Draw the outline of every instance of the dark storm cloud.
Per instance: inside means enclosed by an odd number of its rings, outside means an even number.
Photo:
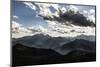
[[[58,23],[63,23],[67,25],[68,24],[72,24],[80,26],[93,26],[94,28],[95,24],[94,25],[93,21],[87,20],[87,16],[86,18],[83,14],[78,13],[80,12],[74,13],[76,12],[72,11],[71,10],[64,13],[63,14],[59,8],[59,14],[58,12],[59,17],[58,17],[54,15],[53,14],[51,18],[51,16],[42,16],[45,20],[56,21],[60,22]]]

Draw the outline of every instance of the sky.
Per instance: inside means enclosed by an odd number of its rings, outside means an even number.
[[[41,33],[43,34],[47,34],[53,37],[76,37],[80,35],[85,35],[89,36],[91,35],[95,36],[95,12],[96,14],[95,10],[95,6],[91,5],[92,6],[88,5],[79,5],[71,4],[55,3],[45,3],[33,2],[11,1],[13,2],[12,5],[12,32],[13,32],[12,36],[16,38],[21,37],[33,35]],[[70,10],[74,12],[75,13],[70,13],[69,14]]]
[[[36,4],[33,2],[29,4],[27,3],[15,1],[13,1],[12,6],[12,16],[13,14],[12,18],[13,16],[12,20],[14,20],[23,25],[26,27],[37,25],[42,25],[43,27],[47,27],[48,25],[48,23],[42,18],[44,17],[39,17],[38,14],[40,10],[39,4]],[[84,14],[86,17],[88,14],[94,16],[95,18],[95,13],[94,9],[95,11],[95,6],[91,6],[77,5],[73,5],[72,7],[76,8],[76,11],[78,9],[80,13]],[[58,9],[58,5],[60,8],[65,8],[66,7],[67,8],[71,5],[63,4],[57,4],[53,6],[48,6],[50,10],[52,13],[56,12],[56,10]],[[13,17],[15,16],[18,18]],[[46,14],[46,9],[45,12]],[[47,4],[49,4],[48,2]]]
[[[42,22],[46,22],[42,20],[44,19],[38,17],[37,19],[36,15],[36,11],[34,11],[31,9],[27,7],[26,6],[26,5],[21,2],[13,2],[12,14],[13,16],[17,16],[18,18],[19,19],[14,19],[17,21],[22,24],[26,26],[31,26],[36,24],[40,24],[43,25],[41,24],[45,25],[45,23],[43,24]]]

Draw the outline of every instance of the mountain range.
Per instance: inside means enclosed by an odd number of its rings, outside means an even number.
[[[52,49],[63,55],[64,53],[64,55],[68,53],[69,51],[76,50],[90,51],[94,51],[95,49],[94,50],[95,46],[95,37],[94,40],[89,38],[93,38],[93,36],[86,36],[84,35],[78,36],[74,38],[62,37],[52,37],[48,35],[38,34],[37,34],[33,36],[28,36],[20,38],[14,39],[12,39],[12,45],[15,45],[19,43],[19,44],[23,44],[25,46],[39,48],[48,49]],[[81,37],[83,36],[84,38]]]
[[[13,44],[12,49],[12,60],[13,66],[17,66],[32,65],[48,64],[59,63],[63,63],[67,62],[65,63],[78,62],[95,61],[96,59],[96,42],[94,41],[90,41],[82,39],[77,39],[73,40],[69,41],[71,40],[68,41],[68,39],[59,37],[55,38],[53,38],[47,35],[39,34],[34,36],[30,37],[32,36],[29,37],[29,36],[17,39],[13,38],[15,39],[12,39]],[[63,42],[64,39],[67,42]],[[61,42],[63,44],[58,44]],[[43,43],[41,43],[42,40]],[[40,41],[40,44],[39,42]]]

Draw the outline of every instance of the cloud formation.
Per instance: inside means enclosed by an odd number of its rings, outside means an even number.
[[[88,11],[87,10],[83,10],[83,14],[88,14]]]
[[[13,16],[13,18],[18,19],[20,17],[16,16]]]
[[[90,17],[89,15],[87,19],[91,21],[93,21],[94,25],[95,23],[95,16],[94,15],[90,15]]]
[[[94,9],[90,9],[90,13],[92,14],[96,12],[95,11]]]
[[[71,5],[69,6],[69,10],[74,11],[76,14],[79,10],[76,6],[72,5]]]
[[[83,26],[95,26],[94,22],[95,24],[95,17],[91,16],[90,18],[90,15],[87,17],[80,13],[78,7],[74,5],[69,5],[67,9],[67,7],[62,7],[58,4],[54,4],[42,3],[34,3],[34,6],[31,2],[24,2],[24,4],[25,4],[31,8],[31,9],[36,10],[36,6],[35,5],[37,5],[39,9],[39,12],[36,14],[39,14],[35,16],[38,16],[39,18],[39,16],[43,18],[45,20],[58,21],[60,23],[65,23],[66,25],[71,24]],[[83,10],[83,13],[88,14],[90,14],[88,13],[92,14],[96,11],[92,9],[89,11],[89,12],[85,10]],[[57,11],[53,12],[50,10],[50,7],[52,7]],[[68,21],[71,23],[66,23]]]
[[[26,33],[30,33],[31,31],[24,27],[20,24],[15,21],[12,21],[12,33],[23,33],[21,32]]]
[[[32,30],[33,33],[38,32],[46,32],[47,30],[47,29],[40,25],[34,25],[36,26],[28,27],[29,30]]]
[[[44,21],[46,21],[48,25],[45,29],[43,26],[39,25],[34,26],[26,28],[22,25],[14,22],[15,25],[13,25],[16,30],[16,27],[18,31],[23,32],[24,32],[26,36],[26,33],[25,32],[31,33],[30,32],[34,35],[34,34],[38,34],[42,33],[43,34],[47,34],[53,37],[75,37],[83,34],[86,35],[95,35],[95,17],[93,15],[89,15],[88,17],[85,16],[81,13],[80,13],[78,8],[76,7],[78,6],[70,5],[67,7],[62,7],[58,4],[54,4],[42,3],[34,3],[35,6],[38,6],[34,8],[32,6],[33,4],[32,3],[28,2],[25,3],[24,1],[24,3],[29,6],[29,8],[33,9],[34,10],[39,9],[37,13],[36,12],[36,17],[40,17],[44,19]],[[87,14],[90,12],[93,13],[93,10],[87,11],[88,10],[83,10],[84,13]],[[51,8],[50,10],[51,7],[56,11],[52,12]]]
[[[86,17],[82,14],[80,13],[78,8],[77,7],[73,5],[69,5],[69,7],[68,8],[64,7],[61,7],[57,4],[50,4],[38,3],[34,3],[37,4],[39,7],[40,11],[39,12],[39,16],[43,17],[44,20],[54,21],[58,21],[60,23],[67,24],[65,25],[72,24],[80,26],[95,26],[94,22],[95,21],[90,19],[93,19],[93,17],[89,19],[86,18],[88,17]],[[52,7],[56,10],[53,14],[51,10],[50,12],[50,7],[52,6]],[[92,9],[91,8],[90,13],[93,13],[95,11]],[[83,11],[86,13],[87,13],[87,11]],[[65,23],[68,22],[70,23]]]
[[[34,5],[30,2],[24,2],[24,4],[33,10],[36,10],[36,6]]]

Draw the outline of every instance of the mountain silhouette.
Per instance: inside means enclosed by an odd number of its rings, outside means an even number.
[[[95,42],[85,40],[83,39],[77,39],[73,41],[63,45],[63,46],[56,48],[56,51],[60,52],[63,56],[64,55],[74,51],[81,51],[87,53],[95,53],[96,51],[96,42],[94,41]],[[81,54],[81,53],[80,52],[80,54]]]
[[[69,53],[63,54],[60,53],[56,51],[58,48],[56,48],[56,50],[51,49],[47,49],[41,48],[31,47],[23,45],[24,44],[16,43],[16,44],[12,46],[12,66],[18,66],[33,65],[48,64],[63,63],[67,63],[78,62],[95,61],[96,59],[95,44],[95,43],[90,43],[88,40],[87,43],[86,41],[87,40],[75,40],[75,41],[65,44],[59,48],[59,50],[63,50],[61,51],[65,50],[64,52],[70,51]],[[83,49],[84,47],[84,50],[77,50],[79,49]],[[80,43],[81,41],[81,45],[79,45]],[[89,44],[90,46],[87,45]],[[94,46],[92,45],[94,44]],[[85,43],[82,42],[85,42]]]

